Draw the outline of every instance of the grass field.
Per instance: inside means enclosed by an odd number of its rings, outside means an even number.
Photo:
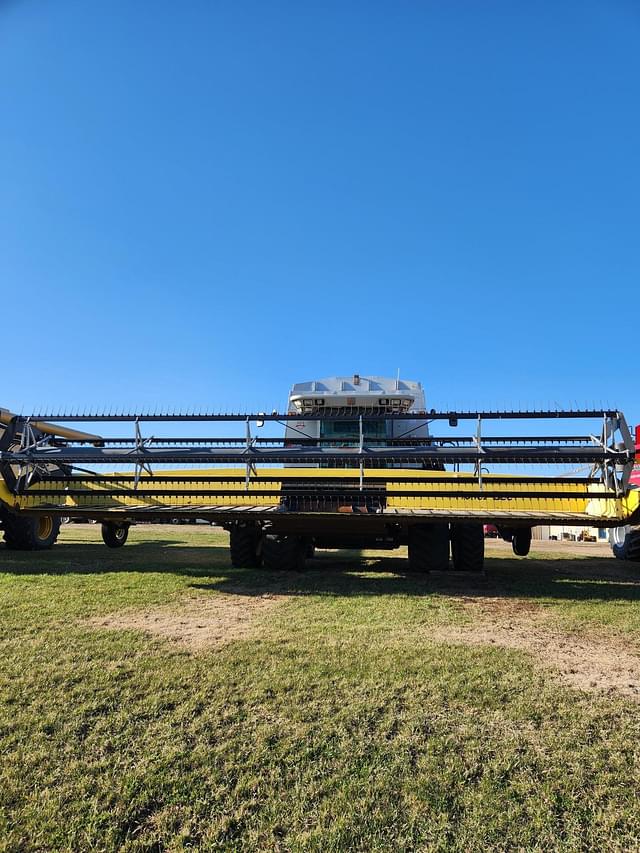
[[[321,850],[640,850],[640,568],[615,562],[601,546],[579,545],[555,555],[552,546],[526,560],[514,559],[502,543],[489,542],[488,578],[404,575],[406,563],[395,554],[323,552],[303,575],[230,569],[224,534],[207,527],[139,526],[119,552],[105,549],[95,526],[69,525],[52,551],[33,555],[0,549],[0,850]]]

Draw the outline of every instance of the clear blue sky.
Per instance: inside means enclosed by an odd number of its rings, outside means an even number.
[[[291,382],[345,373],[401,375],[424,381],[429,407],[606,403],[622,407],[631,421],[640,421],[637,300],[640,265],[640,8],[636,2],[267,2],[126,2],[122,0],[14,0],[0,4],[0,306],[3,362],[0,405],[25,410],[56,405],[200,406],[254,410],[283,405]]]

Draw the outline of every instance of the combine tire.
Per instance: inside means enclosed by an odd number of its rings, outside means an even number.
[[[640,527],[627,525],[622,527],[613,528],[611,532],[611,541],[613,554],[617,559],[640,562]]]
[[[483,524],[452,524],[451,529],[452,557],[455,571],[482,572],[484,565],[484,535]]]
[[[41,515],[37,517],[21,517],[6,514],[4,521],[4,539],[7,548],[14,550],[42,550],[50,548],[57,539],[60,527],[60,520],[50,515]]]
[[[234,568],[256,568],[261,566],[263,561],[262,548],[262,538],[260,530],[254,527],[236,527],[231,527],[230,534],[230,555],[231,563]]]
[[[304,570],[306,544],[302,538],[290,535],[286,536],[279,536],[269,535],[264,537],[263,553],[265,566],[271,570],[300,571]]]
[[[424,525],[412,525],[409,529],[408,558],[410,571],[414,572],[447,571],[449,564],[449,524],[435,523]]]
[[[127,524],[103,523],[101,530],[104,543],[111,548],[118,548],[124,545],[128,537],[129,527]]]

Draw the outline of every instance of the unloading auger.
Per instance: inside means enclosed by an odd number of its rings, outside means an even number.
[[[113,548],[124,544],[131,523],[195,517],[218,523],[230,532],[231,563],[238,566],[300,569],[316,547],[389,548],[408,545],[409,567],[414,570],[482,570],[484,549],[483,524],[493,524],[519,555],[528,554],[532,527],[539,524],[611,527],[639,523],[639,492],[628,485],[636,448],[622,413],[616,410],[548,411],[417,411],[402,403],[401,392],[365,405],[335,406],[329,398],[299,397],[286,413],[222,414],[37,414],[26,416],[0,410],[0,516],[7,548],[44,549],[55,542],[63,515],[101,521],[104,541]],[[526,434],[491,434],[498,421],[527,425]],[[266,423],[285,427],[285,435],[270,437],[257,434]],[[236,436],[188,436],[196,423],[199,430],[236,432]],[[564,434],[562,430],[586,422],[593,428]],[[532,435],[531,424],[555,427]],[[171,425],[172,436],[157,436]]]

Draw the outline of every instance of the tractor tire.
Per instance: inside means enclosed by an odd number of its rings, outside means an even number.
[[[263,562],[262,545],[262,536],[260,530],[254,527],[243,527],[233,526],[230,531],[230,557],[231,563],[234,568],[257,568],[261,566]]]
[[[60,528],[60,519],[50,515],[41,515],[37,517],[23,517],[7,514],[4,519],[4,540],[7,548],[13,550],[42,550],[50,548],[55,542],[58,536]]]
[[[300,571],[304,570],[306,545],[304,539],[292,535],[280,536],[268,535],[264,537],[263,552],[265,567],[271,570]]]
[[[409,529],[408,553],[409,569],[412,572],[427,573],[431,571],[446,571],[449,567],[449,525],[445,523],[436,523],[421,525],[412,525]]]
[[[125,524],[109,523],[103,523],[101,528],[102,536],[104,544],[111,548],[118,548],[123,546],[128,539],[129,525]]]
[[[638,562],[640,562],[640,526],[635,526],[627,525],[622,527],[612,529],[611,543],[613,554],[617,559]]]
[[[518,556],[527,556],[530,550],[532,535],[532,529],[530,528],[521,528],[514,530],[514,532],[511,540],[513,553]]]
[[[484,535],[483,524],[451,524],[451,542],[453,566],[456,571],[481,572],[484,566]]]

